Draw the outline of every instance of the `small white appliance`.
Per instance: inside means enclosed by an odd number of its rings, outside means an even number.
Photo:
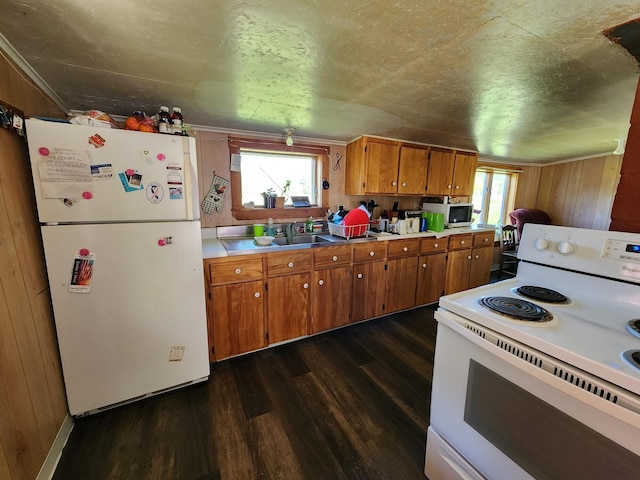
[[[624,479],[637,478],[640,467],[640,269],[640,235],[613,231],[599,231],[526,223],[519,249],[519,268],[515,278],[442,297],[435,316],[438,322],[430,418],[427,439],[425,473],[430,480],[473,479],[500,479],[520,480],[537,478]]]
[[[445,228],[467,227],[472,224],[473,207],[473,203],[449,203],[448,197],[444,197],[443,203],[423,203],[423,210],[435,213],[444,214],[444,222]]]
[[[205,304],[196,169],[195,142],[192,138],[75,125],[29,119],[26,125],[36,199],[41,228],[62,366],[70,414],[81,416],[179,387],[206,380],[209,375]]]

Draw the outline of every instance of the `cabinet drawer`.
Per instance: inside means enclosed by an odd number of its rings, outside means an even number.
[[[476,247],[489,246],[493,246],[494,242],[495,234],[493,231],[489,231],[485,232],[475,233],[473,237],[473,246]]]
[[[341,246],[322,247],[315,249],[313,253],[314,257],[314,267],[319,268],[330,267],[340,265],[347,265],[351,263],[351,255],[352,249],[351,245],[339,245]]]
[[[311,263],[311,255],[309,251],[294,252],[269,253],[266,257],[268,277],[274,276],[306,272],[310,271]]]
[[[420,239],[408,239],[406,240],[392,240],[388,241],[388,259],[407,256],[416,255],[420,252]]]
[[[367,243],[355,244],[353,247],[354,263],[360,263],[364,262],[384,259],[385,257],[387,247],[385,242],[379,241],[372,241]]]
[[[449,243],[448,250],[455,250],[467,248],[471,248],[473,245],[473,237],[472,233],[467,235],[453,235],[449,237]]]
[[[262,278],[263,268],[262,257],[258,256],[239,256],[233,257],[216,259],[210,263],[210,267],[211,281],[212,285],[218,285],[243,282],[251,280],[258,280]]]
[[[443,252],[447,250],[449,241],[448,237],[438,239],[434,238],[426,238],[421,240],[420,253]]]

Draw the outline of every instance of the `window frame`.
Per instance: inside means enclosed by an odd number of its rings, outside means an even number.
[[[493,178],[494,174],[507,174],[507,183],[503,197],[501,225],[510,223],[508,215],[515,207],[515,201],[520,172],[522,174],[522,170],[510,166],[479,162],[474,175],[479,172],[487,174],[488,176],[484,186],[483,196],[483,208],[480,217],[480,223],[487,223],[489,211],[484,206],[490,203]],[[480,206],[474,206],[474,208],[480,208]]]
[[[317,163],[316,188],[318,189],[321,205],[308,207],[260,208],[245,208],[242,204],[242,187],[241,172],[231,170],[230,175],[232,209],[231,207],[232,216],[237,220],[265,220],[269,218],[286,219],[284,218],[319,217],[324,216],[329,206],[329,191],[322,188],[322,182],[328,176],[330,157],[330,147],[321,145],[299,144],[288,146],[283,142],[256,139],[241,137],[229,137],[229,155],[240,154],[242,149],[272,153],[294,153],[317,157]]]

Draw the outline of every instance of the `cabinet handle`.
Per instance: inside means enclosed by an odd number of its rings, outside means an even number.
[[[449,189],[453,186],[450,184],[446,187]]]
[[[479,259],[480,258],[479,255],[475,255],[475,259]]]
[[[308,289],[309,288],[309,284],[308,283],[304,283],[303,286],[304,289]]]
[[[324,285],[324,281],[323,280],[319,280],[318,284],[321,286]]]
[[[401,185],[404,187],[406,187],[406,182],[403,182]]]
[[[361,279],[362,277],[363,279],[363,274],[361,273],[360,272],[357,276],[357,278]]]
[[[235,271],[236,274],[241,274],[241,270],[240,268],[236,268]]]
[[[459,189],[459,186],[457,185],[456,184],[455,189]]]
[[[436,242],[433,246],[435,247],[433,248],[438,248],[439,244],[437,243]]]
[[[374,251],[370,251],[369,254],[372,258],[375,254],[375,253]]]
[[[426,262],[425,264],[424,262],[422,265],[422,268],[426,268],[427,266]]]
[[[472,258],[472,256],[470,255],[467,257],[470,261]]]
[[[394,180],[392,183],[392,186],[396,186],[397,184],[396,180],[395,182]]]
[[[261,295],[260,292],[255,292],[254,295],[255,298],[260,298]]]
[[[294,267],[294,263],[292,262],[290,262],[286,265],[290,268],[293,268]]]
[[[483,240],[486,244],[489,240],[489,239],[485,237]]]
[[[465,243],[465,241],[463,240],[459,243],[462,245],[466,244]]]
[[[334,262],[338,260],[338,257],[334,255],[332,258],[332,262],[333,260]]]
[[[404,252],[407,252],[408,251],[408,247],[405,246],[403,249]]]

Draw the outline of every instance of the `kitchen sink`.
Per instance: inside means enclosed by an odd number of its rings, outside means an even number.
[[[328,235],[314,234],[300,234],[293,236],[291,243],[286,237],[279,237],[274,239],[273,243],[281,246],[292,245],[297,245],[308,244],[334,242],[335,240],[331,239]]]

